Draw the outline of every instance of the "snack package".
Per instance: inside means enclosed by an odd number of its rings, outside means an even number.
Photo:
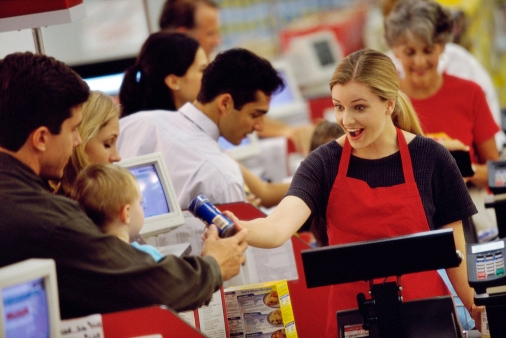
[[[270,282],[231,287],[225,289],[225,301],[231,338],[236,338],[240,337],[249,338],[253,337],[258,338],[298,338],[295,324],[287,282],[286,280],[279,280]]]

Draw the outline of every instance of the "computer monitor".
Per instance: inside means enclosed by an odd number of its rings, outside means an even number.
[[[124,73],[118,73],[114,74],[109,74],[95,77],[87,78],[82,79],[87,83],[90,88],[90,90],[99,91],[112,96],[118,96],[123,79]]]
[[[145,217],[145,221],[140,233],[143,238],[169,231],[174,228],[184,224],[184,217],[180,206],[178,202],[177,196],[163,159],[160,152],[135,157],[129,158],[118,162],[118,165],[125,167],[135,176],[139,184],[143,198],[142,203]]]
[[[330,91],[328,85],[333,72],[343,56],[342,49],[334,33],[330,30],[320,30],[308,34],[292,37],[285,55],[293,68],[295,77],[303,93],[306,97],[315,96],[328,95]]]
[[[90,63],[72,67],[83,79],[87,83],[91,90],[96,90],[112,96],[118,96],[126,69],[135,63],[135,58],[123,58],[107,61]]]
[[[288,121],[299,115],[298,119],[305,120],[300,122],[309,122],[309,111],[307,102],[302,96],[291,65],[287,60],[280,59],[271,63],[277,71],[284,82],[285,86],[283,90],[272,95],[268,115],[270,117],[276,119]]]
[[[240,161],[260,155],[261,150],[259,142],[258,137],[255,133],[251,133],[244,138],[239,145],[235,145],[229,142],[222,136],[219,137],[218,142],[221,149],[225,151],[233,158],[238,161]]]
[[[364,281],[391,276],[399,276],[410,273],[456,267],[461,263],[461,258],[457,253],[452,229],[440,229],[407,235],[374,240],[323,247],[302,251],[302,260],[306,278],[307,288],[360,281]],[[333,265],[333,269],[328,268]]]
[[[0,268],[0,290],[1,294],[0,311],[0,337],[10,338],[25,337],[37,337],[46,338],[60,337],[60,313],[55,262],[51,259],[30,259]]]

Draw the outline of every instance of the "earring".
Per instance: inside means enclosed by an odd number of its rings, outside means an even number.
[[[173,89],[177,91],[181,89],[179,88],[181,87],[177,86]]]

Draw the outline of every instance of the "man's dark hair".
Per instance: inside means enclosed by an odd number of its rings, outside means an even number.
[[[196,99],[202,103],[208,103],[215,99],[218,95],[229,93],[232,97],[234,101],[234,108],[239,110],[247,103],[256,101],[258,90],[269,96],[283,89],[285,85],[281,77],[268,60],[264,59],[245,49],[239,48],[234,48],[221,53],[212,61],[204,71],[201,89]]]
[[[184,76],[193,63],[195,59],[199,46],[198,42],[185,34],[174,32],[161,31],[151,34],[144,43],[134,65],[126,70],[120,90],[119,98],[123,108],[122,116],[126,116],[139,111],[144,110],[164,109],[165,110],[176,110],[172,91],[165,83],[165,79],[168,75],[173,74],[177,76]]]
[[[26,141],[31,132],[41,126],[45,126],[54,134],[59,134],[63,121],[71,116],[71,109],[87,100],[89,95],[89,87],[76,72],[62,62],[50,57],[26,52],[24,53],[13,53],[0,60],[0,146],[12,151],[18,151]]]
[[[195,18],[196,7],[201,4],[215,8],[218,8],[218,4],[212,0],[167,0],[165,3],[160,17],[159,24],[161,30],[174,30],[180,27],[184,27],[188,29],[192,29],[196,27]]]

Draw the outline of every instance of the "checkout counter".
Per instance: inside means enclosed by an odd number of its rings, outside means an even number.
[[[369,281],[370,289],[370,297],[361,293],[357,295],[357,309],[338,311],[336,316],[340,338],[353,337],[451,337],[460,338],[468,335],[461,328],[451,296],[445,296],[404,302],[402,296],[402,275],[411,273],[455,267],[461,263],[462,257],[455,247],[452,229],[443,229],[385,239],[338,245],[302,251],[302,259],[306,275],[306,280],[308,288],[360,281]],[[386,282],[386,277],[396,276],[398,280]],[[328,270],[329,265],[335,266],[337,269]],[[381,282],[374,281],[381,277]]]

